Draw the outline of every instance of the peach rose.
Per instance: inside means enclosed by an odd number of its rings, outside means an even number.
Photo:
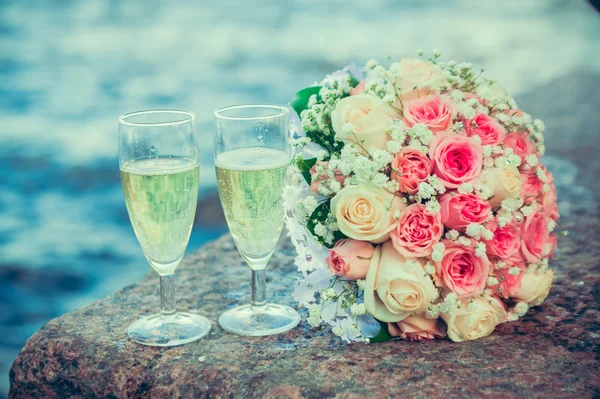
[[[317,166],[320,165],[325,169],[325,173],[319,174],[317,180],[312,181],[310,186],[308,190],[319,194],[319,187],[323,184],[327,185],[330,179],[328,172],[327,174],[328,161],[317,161],[310,170],[311,176],[317,173]],[[334,169],[334,179],[342,185],[342,188],[345,181],[345,177],[338,169]]]
[[[366,278],[371,258],[373,256],[374,248],[372,244],[368,242],[350,239],[342,239],[337,242],[333,248],[329,249],[329,255],[325,261],[328,266],[331,273],[335,275],[339,275],[347,279],[354,280]]]
[[[481,113],[476,115],[474,118],[466,120],[464,125],[466,133],[470,137],[476,135],[480,137],[482,145],[496,145],[502,142],[506,135],[506,131],[503,126],[489,115]]]
[[[427,319],[424,314],[419,314],[417,315],[410,316],[396,323],[388,323],[388,330],[391,336],[413,341],[428,340],[432,340],[436,338],[443,338],[445,335],[440,329],[438,325],[438,319]]]
[[[430,95],[409,102],[404,110],[404,121],[407,126],[411,127],[417,123],[425,124],[434,134],[448,130],[452,127],[453,119],[457,113],[456,105],[446,96]]]
[[[421,257],[431,255],[433,245],[438,243],[444,231],[444,226],[442,222],[440,213],[430,213],[423,204],[412,204],[405,209],[402,213],[396,227],[391,234],[391,240],[395,249],[402,255],[406,257]]]
[[[388,240],[391,232],[397,225],[393,215],[395,210],[403,210],[406,206],[399,197],[393,195],[383,188],[364,184],[355,186],[346,186],[331,199],[331,211],[335,215],[340,231],[346,236],[353,239],[375,243],[381,243]]]
[[[418,150],[408,147],[404,147],[396,156],[391,163],[392,170],[391,175],[391,179],[397,180],[400,184],[400,191],[410,194],[416,194],[418,190],[418,185],[422,182],[426,181],[429,176],[431,168],[431,163],[428,157]]]
[[[503,200],[507,198],[515,198],[519,196],[521,188],[521,178],[519,170],[514,165],[504,165],[500,167],[488,168],[482,174],[479,183],[487,187],[492,194],[492,196],[488,201],[491,207],[495,208],[501,205]]]
[[[363,80],[355,87],[351,90],[350,95],[350,96],[354,96],[359,95],[364,93],[366,89],[366,82],[367,81]]]
[[[521,251],[526,261],[531,263],[536,262],[547,255],[546,246],[549,240],[550,233],[548,227],[549,217],[543,212],[536,210],[524,219],[521,225],[521,232],[522,238],[521,247]]]
[[[399,322],[414,314],[424,312],[432,301],[437,300],[438,292],[429,276],[423,269],[422,260],[412,260],[410,266],[407,266],[407,260],[394,249],[393,244],[389,241],[376,248],[372,259],[366,279],[364,291],[364,302],[366,310],[377,319],[383,322]]]
[[[497,257],[502,259],[510,257],[519,252],[521,244],[521,236],[520,238],[521,231],[520,226],[513,222],[507,223],[504,227],[500,227],[496,221],[492,221],[486,225],[487,229],[493,232],[493,238],[490,240],[485,242],[488,256],[493,257]]]
[[[374,149],[385,149],[386,145],[390,138],[387,131],[393,118],[398,116],[390,106],[377,97],[365,94],[362,94],[343,98],[339,101],[331,115],[332,126],[338,139],[355,142],[366,151]],[[345,128],[347,124],[351,124],[351,132]]]
[[[523,276],[521,282],[520,287],[513,296],[515,298],[523,301],[527,303],[531,306],[538,306],[546,299],[549,294],[554,276],[554,272],[552,269],[548,269],[544,274],[538,274],[534,272],[526,273]]]
[[[514,154],[518,155],[521,158],[522,164],[521,164],[524,168],[526,165],[526,157],[533,154],[537,154],[536,149],[534,145],[529,138],[529,132],[515,132],[509,134],[505,137],[504,142],[506,148],[511,148]]]
[[[521,184],[520,195],[524,200],[525,204],[529,205],[535,201],[542,193],[543,189],[543,183],[535,173],[521,173]]]
[[[462,300],[460,308],[451,314],[442,313],[441,318],[446,322],[448,337],[455,342],[461,342],[481,338],[490,335],[497,325],[505,321],[507,317],[507,313],[504,305],[501,300],[495,297],[487,298],[477,297]]]
[[[442,260],[435,262],[436,272],[440,280],[440,284],[445,288],[457,294],[459,298],[464,297],[478,295],[483,293],[491,267],[491,263],[485,254],[480,257],[475,255],[475,246],[472,239],[471,245],[467,246],[448,240],[443,240],[445,247]]]
[[[483,162],[483,153],[482,146],[471,138],[464,136],[453,134],[439,134],[431,141],[430,148],[429,157],[432,161],[432,173],[436,175],[447,188],[456,188],[464,183],[470,183],[476,180],[481,174]]]
[[[489,203],[480,197],[474,194],[462,194],[454,191],[445,193],[441,196],[439,201],[441,208],[442,221],[446,227],[460,231],[465,231],[469,224],[473,223],[480,224],[488,220],[491,210]]]
[[[395,84],[397,89],[401,95],[402,102],[406,102],[417,99],[424,96],[435,93],[437,86],[445,82],[445,74],[439,66],[427,61],[416,59],[405,58],[398,62],[390,64],[389,73],[390,78]],[[398,101],[393,105],[399,108],[402,106]]]

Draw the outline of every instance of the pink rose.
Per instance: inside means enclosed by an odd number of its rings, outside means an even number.
[[[391,232],[391,237],[394,248],[405,257],[421,257],[430,255],[433,251],[432,246],[440,240],[444,230],[444,226],[442,222],[440,213],[431,213],[427,211],[425,206],[421,204],[413,204],[404,209],[401,215],[396,228]]]
[[[486,225],[487,229],[493,232],[493,238],[490,240],[485,242],[488,256],[493,257],[508,258],[519,252],[521,243],[520,230],[520,226],[513,222],[507,223],[504,227],[500,227],[496,221],[492,221]]]
[[[513,297],[520,288],[521,281],[526,269],[525,263],[523,259],[519,254],[503,260],[507,264],[504,268],[495,270],[494,275],[498,280],[500,284],[488,287],[496,294],[504,298]],[[511,274],[510,271],[512,267],[517,267],[521,270],[518,274]]]
[[[554,259],[554,252],[556,248],[557,242],[557,235],[555,234],[550,234],[548,239],[547,244],[549,247],[549,252],[548,257],[552,259]]]
[[[310,169],[310,175],[317,174],[317,166],[320,165],[324,167],[325,171],[323,174],[319,174],[317,180],[311,182],[309,189],[309,191],[316,192],[314,193],[319,193],[319,187],[323,184],[327,185],[330,179],[327,170],[328,165],[328,161],[317,161],[315,165]],[[336,181],[340,183],[343,187],[345,180],[345,176],[336,168],[334,172],[334,177]]]
[[[363,80],[355,87],[351,90],[350,95],[351,96],[359,95],[364,93],[366,89],[366,82],[367,81]]]
[[[543,212],[536,210],[524,219],[521,225],[521,234],[523,238],[521,245],[521,251],[526,261],[531,263],[536,262],[547,255],[549,251],[546,251],[546,244],[548,243],[550,233],[548,227],[549,217]]]
[[[466,120],[464,125],[466,133],[470,137],[476,135],[480,137],[482,145],[495,145],[501,143],[504,139],[506,135],[506,131],[503,126],[494,119],[488,115],[482,113],[476,115],[474,118]]]
[[[553,181],[548,178],[549,189],[546,193],[542,193],[541,204],[546,215],[553,219],[554,221],[558,220],[559,216],[559,212],[557,204],[557,199],[556,188]],[[550,172],[547,173],[552,177],[551,176]]]
[[[483,162],[483,153],[482,146],[471,138],[465,136],[454,134],[440,134],[433,139],[430,146],[429,156],[433,164],[432,171],[447,188],[456,188],[464,183],[470,183],[476,180],[481,173]]]
[[[473,223],[481,224],[488,220],[491,209],[487,201],[474,194],[463,194],[456,192],[448,192],[441,196],[440,201],[442,221],[446,227],[460,231],[465,231],[468,225]]]
[[[504,143],[506,148],[511,148],[514,154],[518,155],[522,161],[522,166],[526,166],[526,157],[533,154],[537,154],[536,149],[534,145],[529,138],[528,132],[516,132],[508,134],[505,138]]]
[[[472,296],[481,294],[486,286],[487,278],[491,268],[491,264],[486,254],[480,257],[475,255],[475,249],[474,240],[472,240],[471,245],[467,246],[448,240],[443,240],[445,247],[442,260],[435,262],[436,272],[443,287],[455,293],[460,297]]]
[[[418,190],[419,183],[426,181],[429,176],[431,168],[431,163],[428,157],[419,151],[405,146],[396,156],[392,161],[391,165],[392,169],[391,178],[397,180],[400,184],[400,191],[410,194],[415,194]]]
[[[446,335],[439,329],[437,318],[433,319],[428,319],[422,314],[416,315],[410,316],[398,322],[392,323],[388,323],[388,330],[391,336],[413,341],[428,340],[432,340],[436,338],[442,338]]]
[[[524,200],[525,204],[529,205],[535,201],[541,194],[543,189],[543,183],[535,173],[521,173],[521,183],[520,195]]]
[[[333,248],[329,249],[329,255],[325,261],[328,266],[332,274],[341,276],[347,279],[353,280],[362,279],[366,277],[369,267],[371,258],[374,252],[374,247],[369,242],[350,239],[342,239],[337,242]]]
[[[452,125],[457,112],[456,107],[452,101],[446,96],[430,95],[409,102],[404,111],[404,121],[407,126],[411,127],[416,123],[424,123],[434,134],[448,130]]]

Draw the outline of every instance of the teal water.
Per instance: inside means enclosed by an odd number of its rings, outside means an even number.
[[[238,0],[209,1],[5,0],[0,2],[0,284],[0,398],[8,392],[8,369],[29,336],[50,319],[109,294],[133,282],[149,270],[128,220],[120,186],[116,152],[117,117],[122,113],[146,108],[179,108],[196,112],[201,142],[201,196],[216,194],[212,152],[212,111],[221,106],[244,103],[286,103],[297,90],[352,62],[361,64],[370,58],[412,56],[418,48],[443,50],[445,59],[465,60],[486,68],[487,74],[503,83],[515,96],[575,71],[586,69],[600,70],[596,54],[600,53],[599,17],[585,1],[540,0],[518,1],[408,1],[378,0],[353,4],[347,1],[263,0],[251,3]],[[189,247],[190,251],[225,231],[225,225],[195,226]]]

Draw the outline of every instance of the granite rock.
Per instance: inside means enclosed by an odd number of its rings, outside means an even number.
[[[567,83],[555,82],[517,99],[524,108],[547,122],[548,167],[555,173],[562,215],[558,229],[570,232],[560,239],[556,261],[552,264],[557,273],[553,289],[548,299],[517,322],[502,324],[490,337],[458,344],[443,340],[422,343],[398,341],[381,344],[343,344],[328,331],[311,329],[304,320],[297,329],[281,335],[261,338],[239,337],[224,332],[217,324],[218,315],[227,308],[248,300],[250,289],[250,271],[242,262],[229,236],[223,237],[187,257],[176,274],[179,308],[192,310],[208,317],[213,323],[212,332],[203,340],[184,346],[166,349],[145,347],[132,343],[126,336],[126,327],[138,317],[156,311],[158,306],[158,277],[151,272],[139,282],[87,307],[50,321],[29,340],[15,361],[10,372],[10,398],[219,397],[343,398],[390,397],[592,398],[600,396],[600,242],[599,204],[600,198],[600,159],[597,155],[600,98],[597,89],[600,76],[581,73]],[[294,278],[293,249],[284,236],[268,270],[270,300],[293,305],[290,294]],[[583,92],[592,108],[579,119],[566,111]]]

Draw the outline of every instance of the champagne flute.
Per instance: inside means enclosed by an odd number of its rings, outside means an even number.
[[[201,338],[210,331],[211,323],[205,318],[196,314],[176,311],[173,275],[182,259],[188,243],[195,215],[198,194],[199,174],[197,139],[193,113],[173,110],[147,110],[122,115],[119,119],[119,161],[123,191],[129,216],[137,238],[150,265],[160,275],[160,286],[161,306],[160,313],[138,319],[128,329],[128,335],[133,341],[149,346],[172,346],[188,343]]]
[[[267,303],[265,268],[274,251],[283,227],[284,212],[282,196],[285,174],[290,162],[290,147],[288,141],[288,120],[287,109],[279,106],[261,105],[243,105],[223,108],[216,111],[215,162],[219,193],[228,226],[239,252],[252,271],[252,304],[238,306],[228,310],[220,316],[219,323],[224,330],[237,334],[251,336],[262,336],[280,333],[290,330],[299,323],[300,317],[294,309],[284,305]]]

